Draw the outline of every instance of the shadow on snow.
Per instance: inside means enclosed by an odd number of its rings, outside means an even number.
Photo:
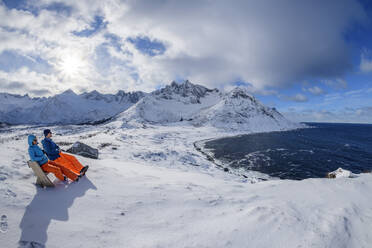
[[[60,221],[68,221],[69,219],[68,210],[72,205],[76,197],[81,197],[90,189],[97,189],[93,183],[86,177],[82,177],[78,183],[71,183],[67,185],[56,185],[56,188],[52,188],[44,189],[37,186],[37,192],[30,204],[26,208],[26,210],[20,224],[20,227],[22,231],[19,243],[19,247],[44,247],[48,237],[47,233],[48,227],[52,219]]]

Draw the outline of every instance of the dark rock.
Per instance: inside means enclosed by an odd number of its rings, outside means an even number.
[[[75,142],[72,147],[67,150],[66,152],[67,152],[89,158],[98,159],[98,149],[93,148],[83,143],[79,142]]]
[[[173,94],[178,95],[182,97],[189,97],[190,99],[190,103],[195,104],[200,104],[200,98],[201,98],[207,95],[208,93],[213,92],[218,92],[218,90],[216,89],[209,89],[203,86],[195,84],[193,84],[189,81],[187,80],[184,82],[179,84],[173,81],[170,85],[168,85],[164,88],[155,91],[150,94],[152,94],[161,98],[166,99],[173,99]]]
[[[57,145],[62,146],[69,146],[73,144],[74,143],[70,142],[60,141],[62,142],[58,142]]]
[[[100,144],[98,148],[100,149],[113,145],[110,143],[104,143]]]
[[[230,171],[228,170],[230,169],[225,167],[224,170],[226,172]]]
[[[112,120],[113,120],[113,117],[108,117],[110,118],[107,118],[95,121],[82,122],[77,124],[78,125],[93,125],[93,126],[107,123]]]
[[[209,156],[211,155],[206,155],[207,159],[208,160],[213,162],[214,161],[213,157]]]

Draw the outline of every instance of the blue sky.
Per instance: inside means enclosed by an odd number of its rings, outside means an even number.
[[[372,1],[365,0],[263,1],[255,0],[217,1],[126,0],[88,1],[22,0],[0,1],[0,92],[41,96],[53,95],[72,88],[77,93],[95,90],[106,93],[113,93],[119,90],[132,91],[136,90],[151,91],[167,84],[174,80],[180,82],[187,79],[194,83],[227,91],[238,85],[247,88],[264,104],[276,108],[290,119],[299,121],[350,122],[372,123]]]

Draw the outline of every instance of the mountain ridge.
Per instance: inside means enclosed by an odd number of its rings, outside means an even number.
[[[99,124],[110,120],[122,122],[124,126],[138,126],[138,124],[165,124],[181,122],[186,122],[195,126],[210,125],[220,128],[243,130],[253,130],[260,126],[265,127],[264,130],[279,130],[297,127],[298,125],[289,121],[275,109],[266,107],[245,89],[239,86],[228,92],[222,92],[217,89],[210,89],[202,85],[192,83],[187,80],[181,83],[172,82],[160,89],[147,93],[141,91],[127,92],[120,90],[115,94],[103,94],[95,90],[78,94],[70,89],[51,97],[32,98],[27,94],[23,96],[6,93],[0,93],[0,122],[12,124]]]
[[[127,110],[119,114],[116,118],[116,122],[123,127],[133,127],[140,126],[144,124],[167,124],[185,122],[196,127],[200,126],[209,125],[217,128],[250,131],[262,131],[285,130],[301,127],[301,125],[292,122],[288,120],[274,108],[270,108],[265,106],[249,93],[247,89],[242,87],[236,87],[227,93],[221,92],[217,89],[209,89],[203,86],[195,84],[186,81],[180,85],[173,82],[165,87],[145,96]]]
[[[22,95],[7,93],[0,93],[0,122],[11,124],[92,124],[99,123],[105,120],[110,119],[119,113],[127,109],[147,94],[139,91],[133,92],[129,92],[119,91],[115,94],[103,94],[96,91],[86,92],[81,94],[77,94],[70,89],[58,94],[47,97],[30,97],[28,94]]]

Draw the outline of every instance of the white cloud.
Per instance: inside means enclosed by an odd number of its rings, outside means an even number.
[[[305,95],[301,94],[296,94],[293,98],[292,96],[292,100],[298,102],[304,102],[308,101],[308,99]]]
[[[338,79],[330,80],[331,79],[322,80],[322,82],[326,84],[328,86],[332,87],[336,89],[345,89],[349,86],[348,85],[347,81],[341,78],[336,78]]]
[[[342,97],[343,96],[339,93],[334,93],[330,94],[326,94],[324,98],[324,101],[327,102],[331,102],[340,100]]]
[[[85,89],[97,89],[105,92],[119,89],[130,90],[140,89],[150,91],[160,84],[168,83],[176,78],[183,78],[212,87],[223,87],[235,81],[242,81],[250,83],[254,89],[264,91],[268,87],[284,87],[293,82],[316,77],[339,77],[350,68],[350,58],[347,52],[348,48],[341,35],[353,20],[363,21],[367,17],[358,1],[345,0],[342,5],[335,1],[248,1],[149,1],[137,0],[121,1],[117,0],[101,1],[63,1],[72,8],[71,15],[41,9],[55,0],[30,1],[35,7],[41,8],[37,16],[26,11],[6,9],[4,5],[0,5],[0,16],[2,20],[0,31],[0,53],[5,50],[14,50],[23,55],[33,54],[48,62],[55,69],[47,75],[58,80],[51,82],[54,94],[60,88]],[[167,49],[164,54],[151,57],[138,51],[134,45],[125,40],[129,37],[135,37],[141,35],[163,42]],[[106,32],[120,36],[120,52],[108,47],[107,58],[98,58],[106,61],[106,66],[102,63],[97,63],[97,48],[107,43]],[[89,37],[76,37],[72,32],[89,28],[96,15],[103,16],[107,24],[106,28]],[[293,100],[304,101],[306,97],[297,95]],[[74,61],[75,66],[69,67],[69,62]],[[26,77],[22,82],[28,83]]]
[[[308,91],[315,95],[320,95],[325,94],[325,91],[319,87],[317,86],[315,86],[311,88],[306,89],[308,90]]]
[[[282,114],[288,118],[293,121],[302,122],[324,122],[347,123],[372,123],[372,106],[364,106],[366,107],[354,108],[345,108],[338,110],[312,110],[308,109],[299,111],[295,109],[291,109],[287,111],[283,111]]]
[[[298,102],[307,102],[308,100],[308,99],[305,95],[298,93],[298,94],[291,96],[282,95],[278,95],[278,97],[284,100]]]
[[[360,70],[361,71],[365,73],[367,73],[372,72],[372,55],[371,57],[372,52],[370,51],[364,50],[361,55]]]

